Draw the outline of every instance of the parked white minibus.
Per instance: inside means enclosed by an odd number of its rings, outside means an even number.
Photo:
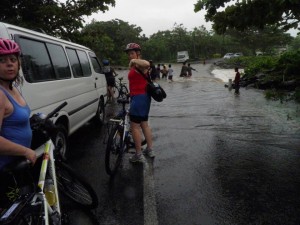
[[[64,40],[53,37],[43,33],[0,22],[0,37],[13,40],[19,44],[21,49],[21,75],[24,79],[23,85],[18,87],[28,104],[33,113],[41,112],[47,114],[63,102],[67,101],[67,106],[60,111],[53,121],[60,127],[60,131],[57,137],[57,141],[61,141],[63,145],[62,152],[65,157],[67,149],[68,137],[84,124],[93,118],[97,118],[99,122],[103,122],[105,110],[106,86],[106,81],[100,64],[94,52],[89,48]]]

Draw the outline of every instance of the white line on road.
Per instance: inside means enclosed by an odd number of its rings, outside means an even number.
[[[144,188],[144,190],[143,188],[144,196],[144,225],[158,225],[158,221],[156,205],[156,200],[154,187],[155,187],[154,183],[153,170],[153,161],[151,158],[150,160],[146,160],[143,167]]]

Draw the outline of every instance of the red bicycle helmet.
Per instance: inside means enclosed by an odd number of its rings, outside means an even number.
[[[20,55],[20,51],[21,52],[18,44],[8,39],[6,39],[0,38],[0,55],[2,55],[15,54]]]
[[[139,45],[135,43],[131,43],[127,44],[125,51],[126,52],[127,52],[131,50],[137,51],[141,51],[141,49],[140,45]]]

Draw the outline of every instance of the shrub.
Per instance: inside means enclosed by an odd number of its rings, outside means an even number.
[[[217,53],[216,53],[212,55],[212,58],[221,58],[221,54]]]
[[[282,102],[284,100],[286,100],[287,94],[287,93],[281,90],[271,89],[269,89],[265,91],[265,98],[269,100],[280,100]]]
[[[296,89],[294,95],[294,99],[296,102],[300,103],[300,87],[299,87],[297,88]]]

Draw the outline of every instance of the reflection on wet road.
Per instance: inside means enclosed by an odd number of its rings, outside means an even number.
[[[267,102],[264,98],[262,92],[257,90],[246,90],[242,88],[240,96],[235,96],[224,87],[224,83],[210,75],[207,71],[208,65],[198,65],[192,66],[200,72],[194,72],[192,79],[175,78],[175,82],[159,81],[166,91],[169,97],[161,103],[153,102],[150,114],[150,121],[153,131],[155,147],[157,154],[154,164],[154,172],[159,224],[163,225],[216,224],[300,224],[300,203],[299,195],[300,185],[300,134],[299,123],[295,120],[287,120],[286,112],[278,108],[274,102]],[[175,72],[180,70],[180,66],[174,65]]]

